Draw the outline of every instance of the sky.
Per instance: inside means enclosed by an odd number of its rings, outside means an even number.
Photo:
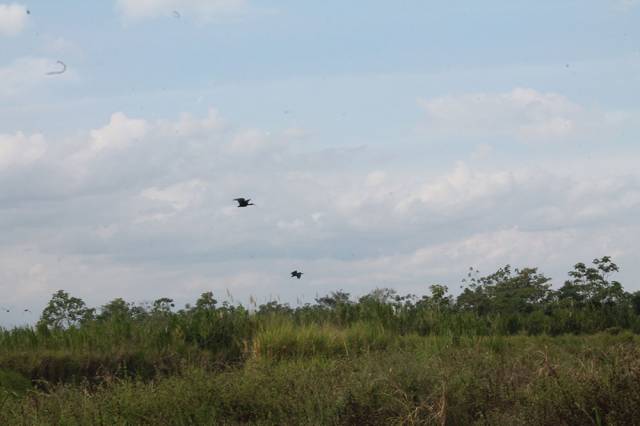
[[[314,2],[251,0],[106,0],[101,2],[0,0],[0,308],[0,326],[34,322],[53,292],[63,289],[97,307],[119,296],[135,303],[171,296],[179,305],[195,301],[202,292],[211,291],[220,299],[247,304],[250,298],[301,304],[340,288],[358,297],[378,287],[390,287],[402,294],[429,294],[429,284],[444,284],[455,294],[470,265],[486,275],[502,266],[537,267],[560,287],[574,264],[610,254],[621,270],[616,276],[627,290],[640,291],[640,103],[640,0],[468,1],[336,1]],[[256,205],[238,210],[232,199],[250,197]],[[305,272],[301,280],[289,278],[293,268]]]

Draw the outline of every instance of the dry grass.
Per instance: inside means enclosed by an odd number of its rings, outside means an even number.
[[[537,337],[395,337],[389,340],[367,329],[341,330],[330,327],[297,328],[286,324],[274,324],[274,329],[260,331],[253,342],[247,342],[250,356],[242,364],[222,370],[208,368],[206,364],[188,365],[150,380],[112,376],[95,385],[87,381],[12,390],[5,385],[1,398],[0,424],[377,424],[434,425],[505,424],[567,425],[604,424],[634,424],[640,417],[640,350],[638,338],[630,334],[585,336]]]

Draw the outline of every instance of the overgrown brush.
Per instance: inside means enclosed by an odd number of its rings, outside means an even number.
[[[193,304],[176,311],[172,299],[162,298],[148,305],[137,305],[117,299],[98,309],[85,307],[84,302],[62,291],[56,292],[36,326],[0,330],[0,424],[499,424],[634,424],[640,415],[640,351],[635,333],[640,332],[640,293],[626,293],[620,284],[607,278],[617,268],[608,257],[594,260],[594,267],[577,264],[563,287],[552,291],[547,278],[530,268],[512,271],[509,266],[482,278],[469,273],[466,289],[454,300],[443,286],[433,285],[430,296],[398,295],[391,289],[377,289],[355,301],[341,290],[298,308],[272,301],[250,310],[240,305],[221,304],[206,292]]]
[[[417,338],[423,342],[406,350],[395,345],[382,350],[346,357],[307,353],[287,358],[254,357],[235,368],[218,372],[192,366],[149,382],[132,378],[106,381],[97,386],[86,384],[63,384],[1,398],[0,424],[370,424],[374,425],[403,424],[463,425],[474,424],[533,424],[537,425],[634,424],[640,416],[640,351],[637,338],[631,335],[599,335],[587,337],[469,337],[456,340],[448,337]]]

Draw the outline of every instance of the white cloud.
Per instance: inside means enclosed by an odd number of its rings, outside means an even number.
[[[46,72],[49,71],[50,61],[45,58],[24,57],[15,60],[10,64],[0,67],[0,97],[19,93],[36,86],[46,78]]]
[[[300,219],[296,219],[294,220],[289,222],[280,220],[276,224],[278,228],[287,231],[298,231],[303,229],[305,225],[304,223],[305,222]]]
[[[21,131],[14,134],[0,134],[0,173],[3,169],[18,166],[26,166],[40,159],[46,153],[46,146],[44,138],[41,134],[34,134],[30,136],[26,136]]]
[[[566,250],[577,243],[577,237],[579,233],[574,230],[525,231],[515,227],[493,231],[475,234],[457,241],[449,242],[418,250],[410,257],[410,262],[416,265],[429,264],[435,267],[444,260],[450,265],[457,264],[468,265],[485,265],[490,264],[496,266],[509,263],[527,265],[543,265],[551,262],[556,250]],[[575,252],[576,257],[580,254]]]
[[[1,263],[6,267],[0,278],[14,279],[15,285],[34,279],[32,286],[13,298],[13,303],[35,301],[61,287],[104,300],[123,295],[130,299],[168,295],[192,301],[197,295],[189,291],[229,288],[234,295],[266,297],[269,293],[293,297],[344,288],[348,291],[363,292],[384,285],[412,292],[432,282],[456,283],[468,265],[481,266],[484,273],[504,263],[538,266],[545,272],[563,274],[575,262],[606,254],[618,256],[622,267],[632,271],[638,261],[636,212],[640,209],[640,174],[632,161],[628,167],[616,157],[539,163],[535,167],[505,163],[487,167],[474,162],[444,162],[438,172],[407,162],[367,163],[366,151],[350,149],[319,150],[305,144],[292,144],[288,132],[235,127],[212,109],[202,116],[184,115],[155,121],[114,112],[104,126],[83,132],[83,139],[46,140],[42,135],[7,134],[0,136],[0,183],[3,249],[14,264]],[[249,196],[257,205],[246,209],[235,208],[233,197]],[[305,271],[304,281],[292,283],[285,274],[294,267]],[[80,281],[91,281],[96,294],[87,290]],[[32,243],[34,251],[21,252],[23,245]],[[112,279],[123,284],[115,289],[107,285]],[[57,256],[75,259],[59,265]],[[413,152],[399,150],[399,155],[412,156]],[[137,282],[133,291],[125,286]]]
[[[170,135],[184,137],[207,134],[213,132],[219,132],[225,130],[227,124],[216,109],[210,108],[206,117],[199,119],[194,117],[190,114],[186,113],[181,114],[179,119],[175,121],[169,120],[162,120],[158,122],[156,126],[159,132],[165,135]]]
[[[369,173],[366,177],[366,185],[370,186],[371,187],[378,187],[382,185],[385,181],[387,177],[386,173],[382,171],[376,171]]]
[[[25,6],[14,3],[10,4],[0,4],[0,36],[14,36],[20,33],[26,26],[28,14]]]
[[[459,134],[479,136],[488,135],[512,137],[524,140],[540,141],[561,139],[585,132],[589,126],[590,112],[561,95],[553,93],[542,93],[532,89],[517,88],[507,93],[476,93],[446,96],[432,99],[421,100],[420,104],[425,110],[427,119],[425,126],[428,131],[445,134]]]
[[[47,34],[40,35],[42,42],[42,50],[48,55],[68,58],[71,57],[77,58],[83,55],[83,50],[74,42],[60,36],[55,36]]]
[[[414,204],[419,203],[435,211],[450,213],[461,208],[467,208],[474,204],[481,204],[489,200],[494,201],[513,190],[519,179],[517,175],[523,172],[503,171],[505,170],[485,172],[473,171],[464,162],[458,162],[451,172],[429,181],[421,186],[411,195],[397,204],[397,210],[401,212],[407,212]]]
[[[281,138],[273,138],[269,132],[266,132],[255,129],[249,129],[237,133],[231,142],[228,146],[229,152],[240,155],[254,155],[263,153],[267,151],[273,151],[278,150],[283,147],[285,141]]]
[[[107,168],[117,169],[118,163],[122,161],[122,155],[126,156],[127,148],[134,144],[141,144],[143,139],[149,134],[150,126],[147,120],[130,118],[120,111],[111,115],[109,123],[100,128],[91,130],[87,141],[81,141],[68,156],[65,166],[65,172],[80,182],[98,174],[100,170]]]
[[[206,188],[206,184],[202,181],[198,179],[193,179],[189,181],[177,183],[164,188],[150,187],[141,192],[141,196],[147,199],[166,203],[172,207],[175,211],[181,211],[190,207],[197,206],[202,199],[203,193]]]
[[[123,149],[133,142],[142,138],[147,134],[148,129],[148,125],[145,120],[128,118],[125,114],[118,112],[111,116],[109,124],[99,129],[92,130],[90,140],[91,149],[98,152],[110,149]]]
[[[132,20],[138,20],[150,18],[164,17],[192,17],[199,20],[210,20],[222,16],[235,15],[244,13],[248,8],[248,4],[246,0],[116,0],[116,6],[123,17]]]

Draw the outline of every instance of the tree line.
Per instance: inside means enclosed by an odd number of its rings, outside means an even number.
[[[619,269],[609,256],[593,260],[591,264],[577,263],[568,274],[568,278],[559,289],[552,289],[550,279],[535,268],[512,268],[509,264],[484,277],[471,267],[462,283],[462,292],[455,298],[446,286],[436,284],[429,286],[430,294],[421,296],[412,294],[400,295],[393,289],[379,288],[355,300],[348,293],[341,290],[316,298],[315,302],[293,307],[288,304],[273,301],[248,309],[241,305],[233,305],[228,302],[219,303],[211,292],[203,293],[193,305],[187,304],[183,309],[175,309],[174,301],[169,298],[160,298],[151,303],[137,304],[118,298],[97,309],[87,307],[84,301],[61,290],[55,293],[43,311],[36,329],[43,333],[72,328],[78,329],[98,324],[131,322],[148,324],[160,321],[167,327],[182,327],[184,332],[190,331],[194,340],[203,339],[197,333],[221,334],[226,327],[227,332],[249,333],[260,320],[276,317],[286,318],[299,324],[319,323],[346,326],[360,322],[373,323],[400,334],[415,333],[422,335],[435,334],[509,335],[523,333],[532,335],[543,334],[614,332],[625,329],[640,333],[640,290],[633,293],[625,291],[621,283],[610,278]]]

